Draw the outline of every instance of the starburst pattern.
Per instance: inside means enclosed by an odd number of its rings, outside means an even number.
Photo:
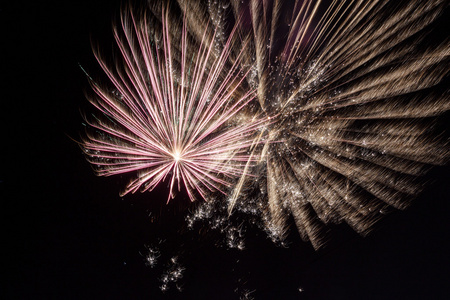
[[[134,192],[144,185],[143,191],[152,189],[167,177],[171,177],[169,199],[174,197],[177,184],[185,186],[190,198],[195,200],[195,190],[205,199],[208,192],[220,190],[225,193],[223,187],[230,187],[230,179],[242,175],[245,167],[253,160],[247,152],[254,143],[253,137],[264,123],[255,117],[237,116],[241,109],[256,97],[254,90],[238,91],[247,71],[242,68],[238,56],[233,64],[228,64],[233,36],[232,32],[221,51],[217,51],[204,35],[197,44],[188,40],[186,27],[180,29],[181,38],[173,42],[170,32],[169,16],[167,10],[162,14],[161,41],[150,34],[151,26],[145,17],[136,20],[132,13],[124,14],[121,20],[123,36],[117,27],[114,33],[122,59],[112,71],[97,53],[98,61],[114,85],[113,92],[103,89],[97,84],[91,84],[97,96],[90,100],[107,117],[106,121],[96,119],[88,125],[98,130],[93,134],[88,134],[84,147],[89,159],[97,168],[98,174],[104,176],[139,171],[138,177],[130,183],[124,193]]]
[[[141,170],[139,177],[129,185],[127,191],[134,191],[146,181],[150,189],[170,175],[172,197],[175,180],[184,183],[192,200],[196,189],[205,199],[208,192],[220,190],[228,195],[226,204],[229,215],[236,209],[259,215],[272,236],[284,239],[288,217],[292,215],[302,238],[317,248],[323,244],[322,231],[324,224],[345,222],[360,234],[366,234],[389,206],[403,210],[422,188],[420,177],[432,166],[447,163],[449,155],[447,140],[434,126],[437,116],[450,109],[446,84],[450,47],[448,38],[430,39],[431,27],[448,9],[447,1],[296,1],[180,0],[169,8],[156,1],[139,21],[122,19],[125,40],[115,31],[123,62],[114,74],[100,58],[100,63],[115,86],[116,95],[92,85],[98,96],[93,102],[109,119],[90,123],[103,134],[88,136],[84,146],[91,161],[99,166],[99,174],[106,175]],[[180,14],[185,22],[174,22]],[[224,197],[211,197],[220,201]]]

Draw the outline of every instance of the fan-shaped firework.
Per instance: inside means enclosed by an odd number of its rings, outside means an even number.
[[[449,109],[448,88],[442,83],[447,74],[450,51],[448,39],[435,41],[428,47],[429,27],[449,7],[446,1],[289,1],[180,1],[167,10],[158,2],[139,21],[123,22],[125,41],[115,34],[125,63],[115,74],[99,59],[102,66],[114,84],[117,94],[109,93],[93,85],[99,97],[92,102],[109,117],[108,121],[95,121],[90,124],[101,131],[103,135],[90,135],[84,144],[92,161],[99,166],[99,174],[106,175],[137,170],[145,170],[128,188],[133,191],[146,181],[153,187],[172,171],[172,179],[181,177],[188,190],[196,189],[205,197],[205,187],[213,191],[232,182],[236,184],[227,204],[230,213],[236,204],[255,203],[267,226],[283,238],[287,218],[292,215],[302,238],[311,241],[315,249],[322,244],[320,229],[323,224],[345,222],[361,234],[366,233],[387,206],[403,209],[421,189],[418,178],[432,165],[444,163],[448,157],[447,143],[433,131],[434,117]],[[172,22],[181,14],[185,23]],[[263,131],[259,115],[267,122]],[[241,177],[229,182],[229,177]]]

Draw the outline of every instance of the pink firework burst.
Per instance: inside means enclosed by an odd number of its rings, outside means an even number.
[[[243,87],[245,79],[251,68],[243,69],[240,57],[243,51],[233,51],[233,45],[238,41],[233,30],[224,45],[219,47],[214,43],[216,33],[206,24],[202,38],[199,43],[190,38],[185,23],[178,24],[181,32],[178,36],[173,34],[173,21],[169,22],[169,10],[162,8],[161,35],[151,34],[155,24],[150,24],[145,14],[138,18],[131,12],[122,14],[120,25],[114,29],[114,34],[121,57],[112,69],[96,52],[96,58],[114,86],[113,90],[104,88],[93,82],[91,83],[96,95],[89,100],[106,118],[95,118],[87,123],[96,131],[88,132],[83,144],[83,148],[89,160],[95,167],[98,175],[107,176],[125,173],[137,173],[137,177],[130,182],[123,193],[151,190],[168,178],[170,182],[169,200],[184,186],[191,200],[196,198],[196,191],[204,199],[211,190],[225,192],[236,179],[246,175],[246,170],[258,157],[254,155],[255,137],[263,128],[264,121],[254,116],[250,118],[241,113],[256,96],[255,90]]]

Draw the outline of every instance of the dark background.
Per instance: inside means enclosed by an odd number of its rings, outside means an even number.
[[[106,49],[112,48],[111,24],[120,7],[120,1],[35,1],[30,3],[0,4],[2,67],[1,111],[2,123],[2,162],[0,182],[3,229],[2,247],[4,251],[0,295],[3,299],[238,299],[248,292],[256,299],[448,299],[449,274],[449,167],[435,168],[427,177],[432,183],[407,211],[389,214],[369,237],[361,238],[344,226],[333,228],[333,238],[325,249],[315,252],[309,244],[300,241],[294,230],[288,248],[277,247],[257,230],[248,230],[245,251],[239,251],[215,245],[219,235],[211,234],[178,233],[178,229],[183,227],[183,213],[187,203],[174,201],[166,206],[164,188],[152,193],[119,197],[118,192],[126,181],[119,177],[101,178],[94,175],[76,142],[83,131],[80,111],[89,107],[83,92],[89,89],[85,74],[80,70],[79,63],[94,76],[101,74],[92,54],[90,42],[91,37]],[[174,286],[165,294],[159,290],[161,274],[171,256],[177,256],[185,268],[181,293]],[[144,264],[145,245],[156,244],[161,250],[160,264],[152,269]]]

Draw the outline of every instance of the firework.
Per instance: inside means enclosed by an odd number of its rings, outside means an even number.
[[[256,116],[246,117],[237,113],[257,96],[252,88],[242,92],[241,84],[247,72],[240,64],[239,53],[233,64],[229,63],[233,32],[220,50],[214,47],[214,39],[208,38],[206,29],[200,41],[194,42],[189,39],[184,23],[179,30],[181,37],[172,36],[173,26],[169,22],[168,8],[162,10],[161,35],[157,36],[150,34],[154,29],[144,15],[137,19],[130,11],[122,14],[121,25],[122,33],[117,27],[114,32],[121,58],[113,71],[97,53],[97,60],[115,87],[111,90],[105,89],[94,83],[92,87],[97,95],[90,100],[107,118],[88,121],[90,127],[96,129],[95,133],[88,133],[83,145],[89,161],[95,166],[99,175],[107,176],[137,171],[138,175],[127,187],[124,194],[138,190],[151,190],[160,182],[170,177],[169,199],[184,185],[192,201],[197,191],[204,199],[208,193],[217,190],[224,193],[232,178],[243,175],[245,167],[254,159],[247,153],[254,143],[253,137],[263,124]]]
[[[297,1],[293,4],[281,1],[250,1],[248,8],[252,26],[252,34],[258,78],[258,98],[261,110],[278,117],[273,122],[268,136],[264,158],[265,177],[260,188],[268,204],[268,223],[283,235],[287,217],[291,214],[303,239],[310,240],[316,249],[323,243],[320,229],[327,223],[338,223],[344,221],[360,234],[365,234],[389,206],[402,209],[408,205],[410,199],[419,193],[422,187],[416,178],[425,172],[428,164],[442,164],[448,157],[448,146],[431,133],[432,120],[423,118],[435,116],[450,108],[447,92],[432,94],[425,89],[440,83],[448,71],[449,45],[446,41],[432,47],[422,48],[416,46],[426,39],[429,32],[426,27],[441,14],[447,5],[444,1],[411,1],[399,4],[388,1],[333,1],[325,8],[320,1]],[[243,9],[236,1],[235,12]],[[270,143],[274,140],[283,141],[279,143]],[[285,27],[285,34],[279,34]]]
[[[138,178],[129,185],[126,191],[134,191],[145,183],[144,190],[153,188],[166,177],[171,177],[170,198],[176,182],[184,184],[192,200],[196,189],[204,199],[211,192],[219,190],[228,195],[226,204],[229,215],[236,209],[259,215],[270,233],[282,240],[286,232],[286,220],[292,215],[302,238],[317,248],[323,244],[321,229],[325,224],[345,222],[360,234],[366,234],[388,207],[403,209],[422,188],[420,177],[433,165],[443,164],[448,160],[449,152],[445,139],[433,130],[436,117],[449,109],[448,92],[442,81],[448,75],[449,41],[442,39],[429,44],[429,27],[448,7],[447,1],[280,1],[181,1],[168,8],[159,4],[151,5],[148,13],[138,20],[122,18],[123,38],[115,31],[123,62],[114,73],[100,58],[100,63],[116,88],[111,93],[92,85],[98,96],[92,102],[108,117],[107,121],[96,120],[90,123],[102,133],[88,136],[84,146],[91,162],[97,165],[100,176],[140,170]],[[182,14],[184,23],[173,22]]]

